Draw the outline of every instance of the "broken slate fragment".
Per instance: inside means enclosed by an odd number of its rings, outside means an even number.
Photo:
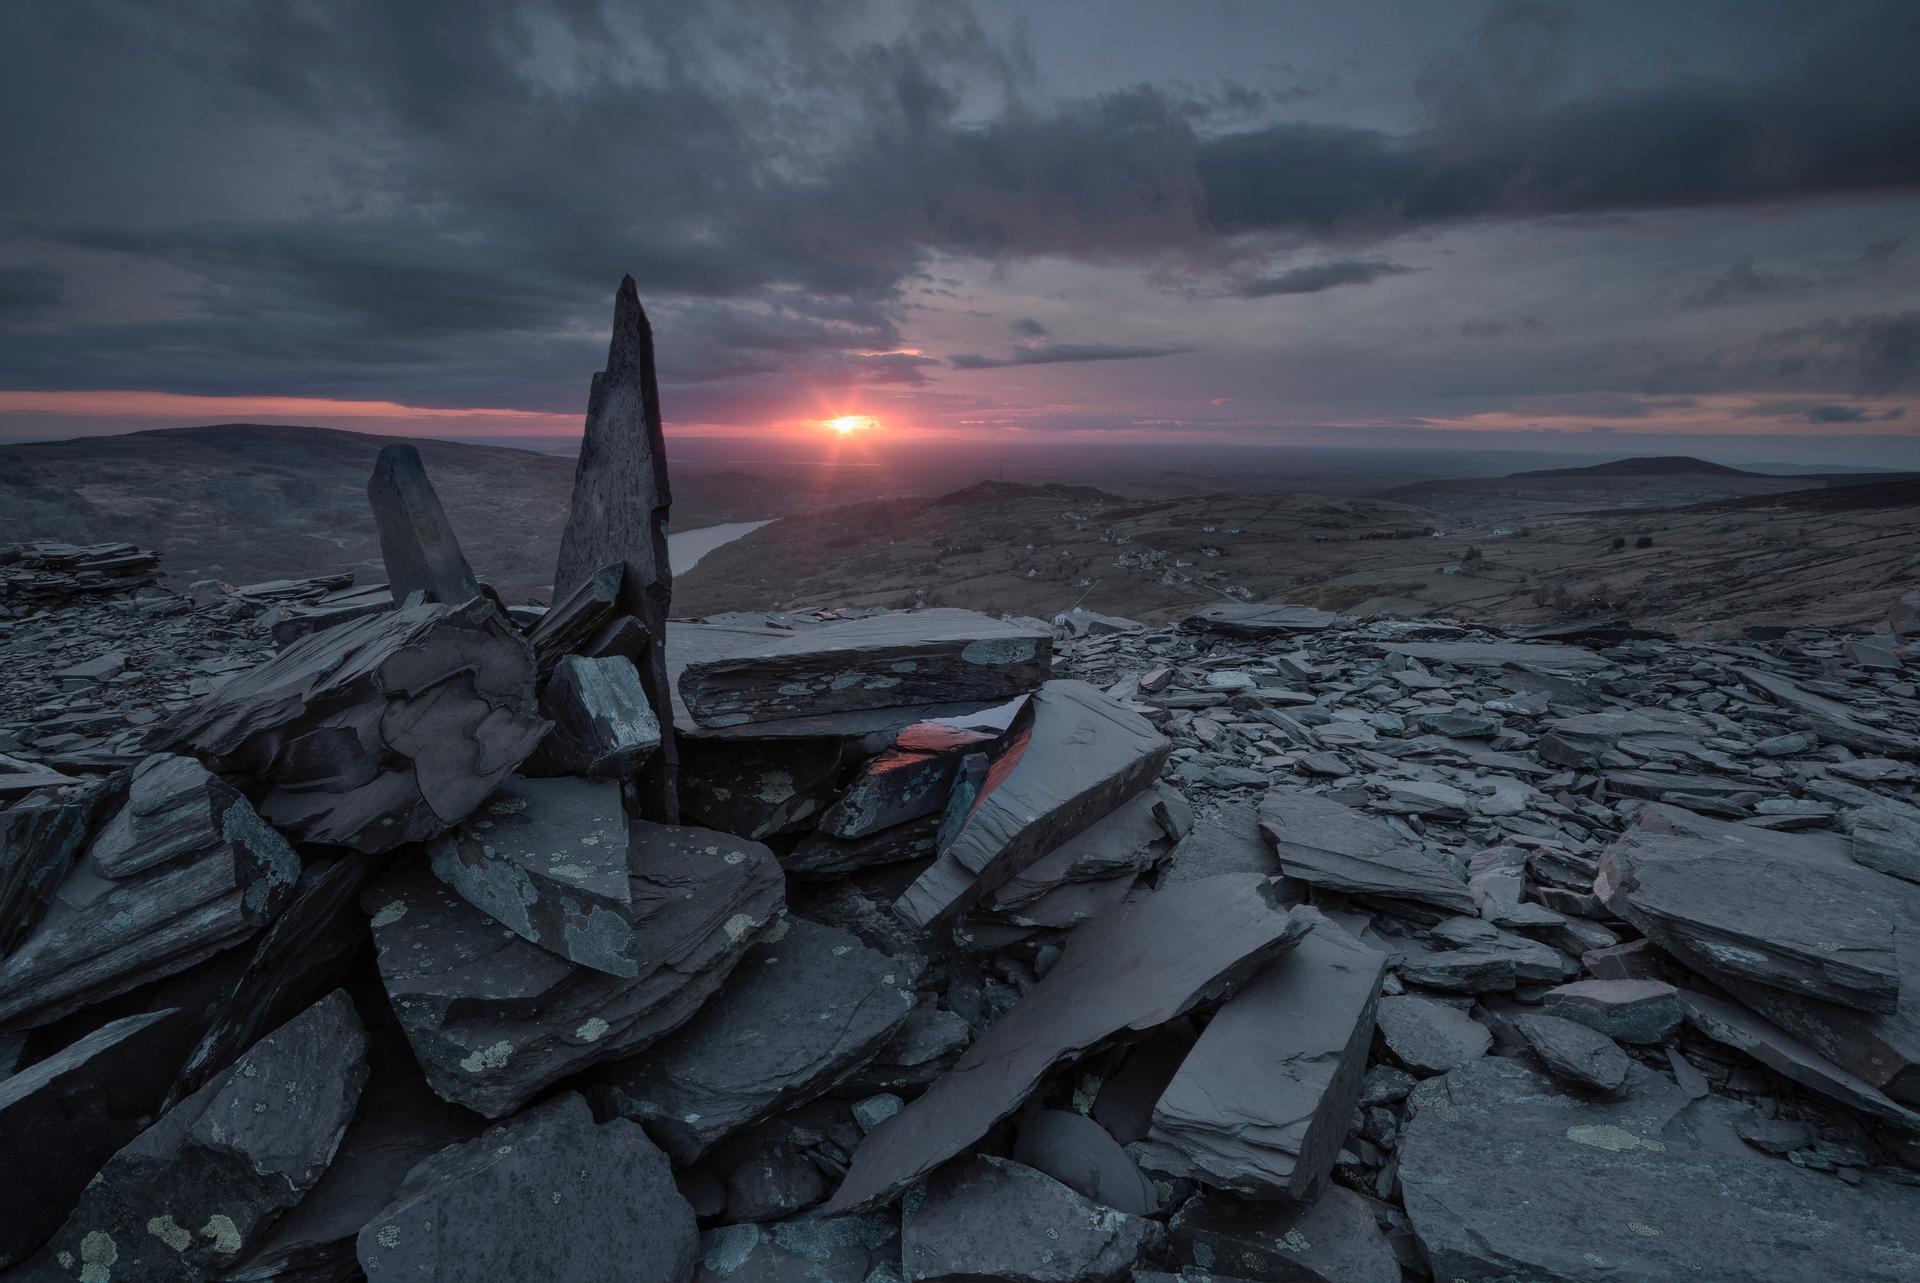
[[[1588,1027],[1559,1017],[1526,1013],[1516,1018],[1514,1023],[1531,1049],[1548,1071],[1563,1082],[1604,1093],[1615,1093],[1625,1085],[1631,1062],[1612,1039]]]
[[[782,928],[748,951],[724,986],[681,1030],[638,1056],[606,1066],[596,1074],[590,1094],[601,1114],[615,1114],[637,1120],[680,1166],[691,1165],[722,1140],[825,1090],[846,1072],[870,1059],[903,1022],[915,1003],[909,966],[861,943],[852,933],[791,917]]]
[[[1082,681],[1050,681],[1029,699],[1010,729],[1006,747],[990,769],[981,794],[963,824],[935,862],[896,902],[895,909],[909,923],[925,931],[947,922],[1061,844],[1152,783],[1171,750],[1171,743],[1143,718]]]
[[[783,879],[773,855],[760,845],[704,829],[635,822],[627,846],[629,897],[633,910],[635,975],[628,979],[578,965],[517,936],[417,866],[394,871],[365,893],[383,984],[429,1083],[442,1097],[498,1119],[562,1078],[603,1061],[634,1053],[686,1022],[717,989],[748,948],[781,916]]]
[[[378,454],[367,489],[393,601],[404,601],[415,592],[424,592],[427,601],[457,605],[481,594],[480,586],[460,548],[459,542],[430,481],[416,446],[396,442],[383,447]]]
[[[525,767],[529,774],[568,774],[622,780],[635,776],[661,743],[660,729],[632,661],[622,656],[595,658],[568,655],[560,659],[540,692],[539,711],[553,725]]]
[[[1493,1043],[1490,1031],[1457,1007],[1431,999],[1409,995],[1387,996],[1379,1001],[1376,1018],[1384,1044],[1394,1057],[1418,1075],[1440,1074],[1484,1056]]]
[[[741,656],[690,662],[679,677],[679,692],[694,719],[704,727],[725,727],[785,718],[944,702],[1005,699],[1035,689],[1047,680],[1051,666],[1051,632],[1043,628],[1004,622],[978,612],[949,608],[936,608],[841,621],[779,639]]]
[[[1570,1020],[1617,1040],[1635,1044],[1653,1044],[1663,1042],[1682,1020],[1682,1010],[1675,987],[1663,981],[1627,978],[1580,981],[1552,988],[1543,995],[1542,1009],[1545,1014]]]
[[[1477,906],[1467,885],[1446,867],[1388,826],[1330,798],[1277,787],[1266,794],[1260,805],[1260,825],[1276,851],[1285,875],[1326,890],[1352,895],[1388,907],[1412,905],[1457,914],[1475,914]]]
[[[473,905],[526,940],[572,962],[617,976],[637,976],[629,879],[628,826],[618,782],[573,778],[530,780],[511,776],[464,825],[428,844],[433,873]]]
[[[694,1283],[885,1283],[896,1278],[900,1255],[898,1220],[890,1214],[831,1218],[810,1214],[771,1224],[738,1224],[719,1226],[702,1235]]]
[[[1291,1283],[1398,1283],[1402,1278],[1397,1260],[1366,1198],[1341,1186],[1330,1184],[1312,1203],[1248,1201],[1207,1191],[1185,1203],[1169,1223],[1169,1254],[1205,1273],[1182,1273],[1181,1279],[1228,1278],[1228,1272],[1251,1279],[1287,1280]]]
[[[0,959],[10,954],[39,922],[83,850],[90,835],[115,799],[113,789],[97,783],[42,789],[0,813]]]
[[[1215,1015],[1154,1107],[1149,1144],[1180,1160],[1172,1171],[1193,1176],[1208,1185],[1262,1198],[1314,1199],[1330,1175],[1358,1099],[1374,1028],[1374,1010],[1388,959],[1305,907],[1294,915],[1315,924],[1310,936],[1247,982]]]
[[[388,1205],[371,1217],[358,1236],[357,1259],[370,1283],[465,1283],[469,1280],[541,1280],[545,1283],[603,1283],[611,1276],[688,1283],[699,1251],[694,1213],[675,1187],[668,1162],[637,1125],[617,1119],[597,1125],[579,1095],[565,1092],[470,1141],[444,1149],[415,1166]]]
[[[1207,607],[1193,613],[1182,622],[1184,628],[1231,637],[1251,639],[1278,638],[1299,634],[1316,633],[1351,624],[1352,620],[1348,617],[1304,606],[1229,602]]]
[[[253,1046],[236,1064],[168,1112],[105,1163],[49,1245],[62,1277],[80,1280],[122,1278],[161,1283],[194,1283],[219,1275],[243,1257],[279,1217],[319,1180],[331,1161],[355,1110],[365,1078],[366,1035],[344,991],[335,992]]]
[[[967,1283],[988,1278],[1006,1283],[1115,1283],[1125,1279],[1135,1261],[1165,1234],[1158,1222],[1100,1206],[1036,1170],[998,1157],[975,1156],[947,1165],[906,1201],[901,1226],[902,1259],[908,1283]]]
[[[964,757],[992,743],[993,735],[935,722],[923,722],[904,728],[885,752],[866,765],[819,821],[819,832],[837,839],[855,839],[943,811]]]
[[[921,1097],[868,1134],[827,1210],[835,1214],[875,1206],[979,1139],[992,1125],[1016,1109],[1052,1065],[1124,1030],[1144,1031],[1172,1020],[1202,1001],[1224,997],[1266,962],[1296,945],[1309,928],[1282,908],[1268,879],[1254,874],[1224,875],[1138,895],[1122,907],[1075,930],[1059,959],[1032,991],[970,1046],[954,1067]],[[1116,974],[1134,978],[1126,986],[1111,983]]]

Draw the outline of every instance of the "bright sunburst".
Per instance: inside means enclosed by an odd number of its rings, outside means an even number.
[[[879,427],[878,421],[870,415],[845,415],[825,420],[824,426],[836,434],[845,436]]]

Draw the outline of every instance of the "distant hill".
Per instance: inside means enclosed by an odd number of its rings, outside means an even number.
[[[125,539],[159,550],[171,581],[217,578],[236,583],[350,570],[367,583],[385,578],[364,487],[379,448],[402,438],[301,426],[224,424],[0,447],[0,543],[40,537],[80,541]],[[569,505],[574,459],[512,448],[413,438],[476,572],[514,601],[546,593]],[[687,529],[791,511],[792,488],[779,481],[740,471],[678,469],[674,474],[676,528]]]
[[[1525,471],[1509,474],[1510,479],[1537,478],[1681,477],[1687,476],[1738,477],[1765,476],[1690,456],[1644,456],[1623,459],[1582,467]]]

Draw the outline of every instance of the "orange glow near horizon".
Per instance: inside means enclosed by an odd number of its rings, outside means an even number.
[[[873,430],[880,426],[879,421],[870,415],[849,414],[826,419],[823,424],[827,429],[841,436],[849,436],[857,432]]]

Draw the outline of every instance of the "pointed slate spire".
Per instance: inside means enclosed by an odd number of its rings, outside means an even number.
[[[672,730],[672,704],[664,647],[672,580],[666,532],[671,501],[650,329],[631,276],[625,276],[616,295],[611,342],[605,370],[594,375],[568,522],[562,538],[552,600],[560,602],[605,566],[619,564],[626,568],[617,609],[639,620],[651,639],[638,665],[646,694],[661,727],[661,744],[638,781],[643,816],[666,823],[677,822],[677,758]]]
[[[415,590],[423,590],[431,601],[457,605],[481,595],[481,590],[427,474],[420,454],[413,445],[394,443],[381,448],[368,484],[369,500],[380,536],[383,557],[394,602],[402,602]]]

